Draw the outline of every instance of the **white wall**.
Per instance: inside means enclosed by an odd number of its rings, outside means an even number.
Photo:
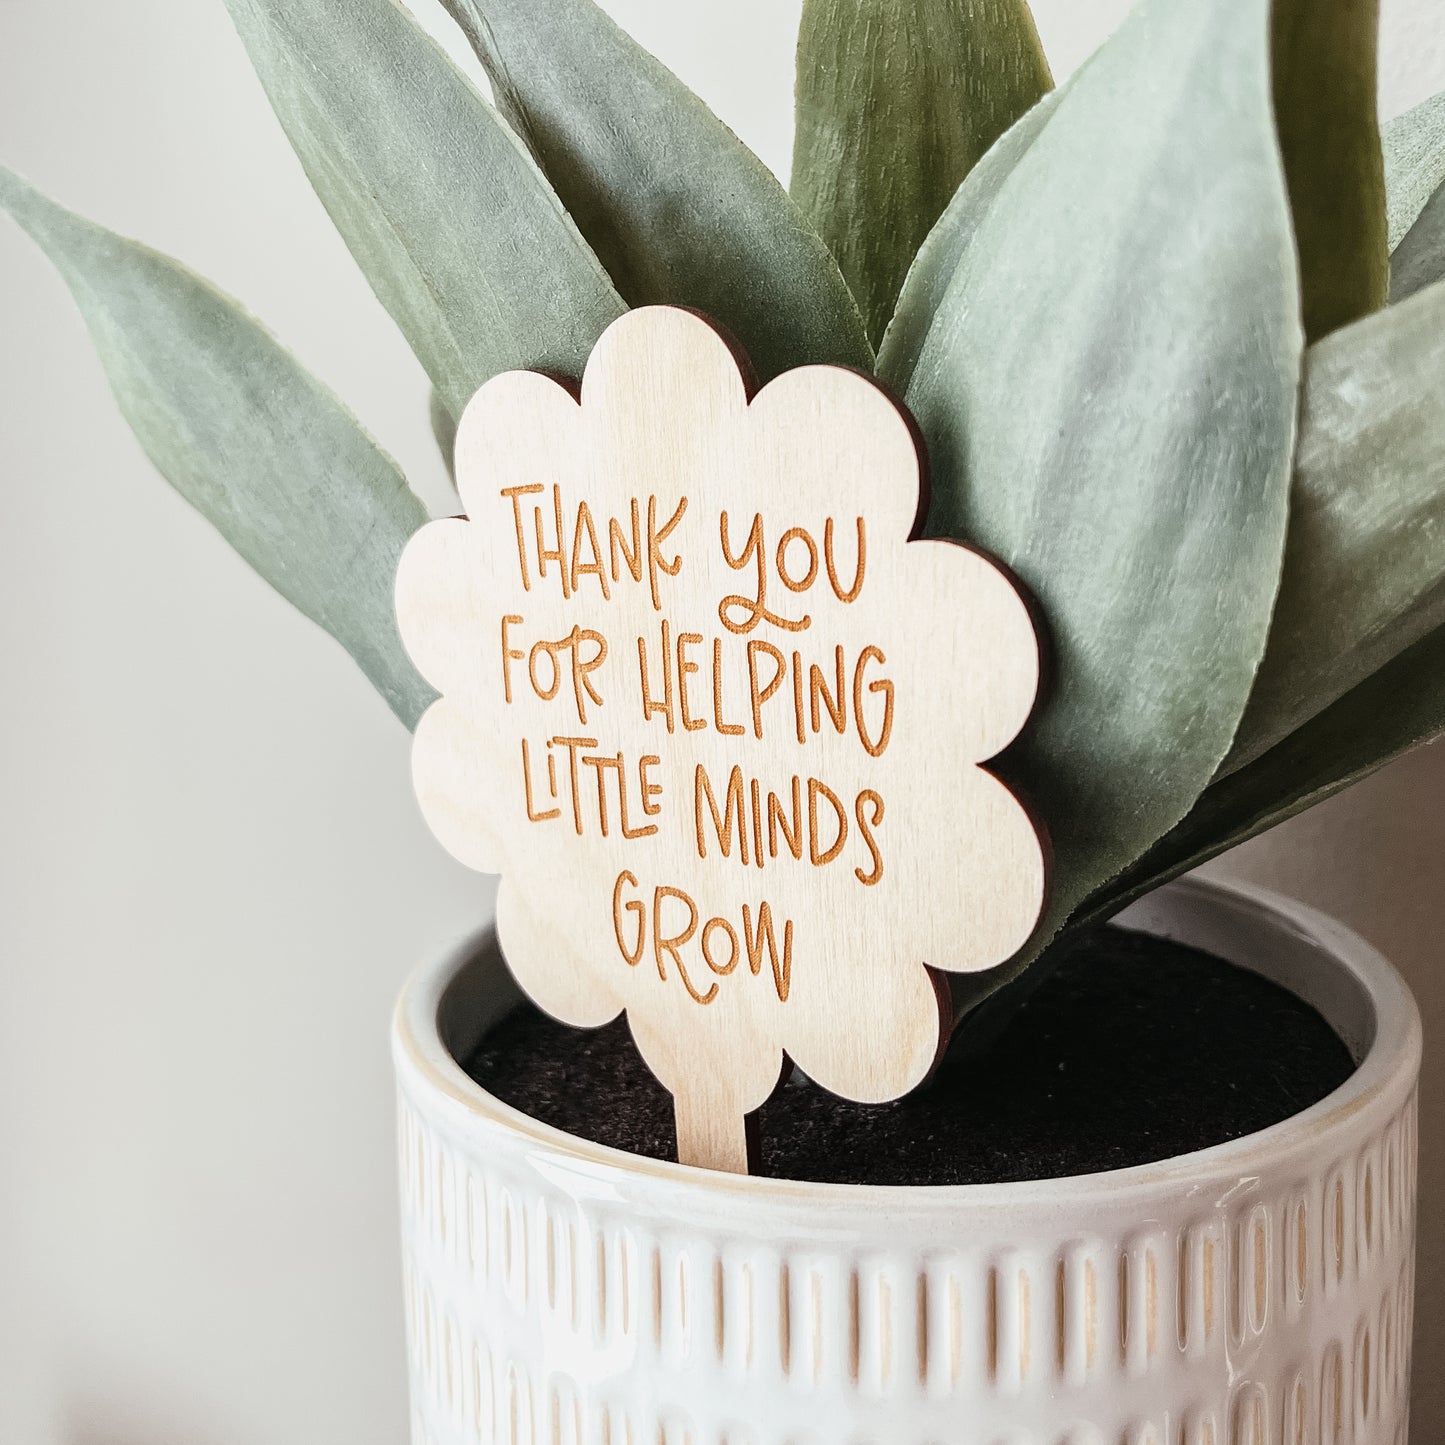
[[[386,1042],[389,1003],[407,968],[487,912],[489,887],[451,863],[425,833],[408,796],[406,738],[346,659],[259,583],[154,476],[116,414],[72,306],[51,269],[12,227],[0,222],[0,655],[5,661],[0,801],[0,1441],[36,1445],[399,1445],[405,1425]],[[183,257],[244,298],[349,400],[433,498],[442,481],[425,427],[425,382],[335,239],[266,107],[218,0],[0,0],[0,155],[81,210]],[[1445,1194],[1445,982],[1437,960],[1445,919],[1445,749],[1423,753],[1230,859],[1226,870],[1271,881],[1333,909],[1396,956],[1421,993],[1435,1045],[1423,1128],[1425,1198]],[[787,169],[794,0],[612,0],[609,8],[688,79],[777,169]],[[1386,0],[1386,113],[1445,86],[1445,32],[1435,0]],[[1125,9],[1124,0],[1038,0],[1039,22],[1059,74],[1073,68]],[[1438,1360],[1445,1334],[1445,1233],[1428,1209],[1422,1251],[1421,1347]],[[1445,1432],[1440,1372],[1420,1370],[1417,1437]]]

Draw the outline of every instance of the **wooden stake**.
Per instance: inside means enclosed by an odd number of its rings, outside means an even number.
[[[689,1089],[674,1096],[678,1162],[720,1171],[747,1174],[755,1165],[757,1132],[754,1125],[724,1093],[720,1098],[709,1091]]]

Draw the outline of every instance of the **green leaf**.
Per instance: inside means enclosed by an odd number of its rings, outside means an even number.
[[[392,582],[402,546],[427,518],[395,464],[367,436],[351,414],[259,324],[230,299],[175,261],[67,211],[0,166],[0,202],[55,263],[76,300],[124,417],[161,473],[278,592],[345,646],[403,722],[411,727],[434,695],[415,671],[402,648],[393,615]]]
[[[1420,214],[1429,198],[1445,181],[1445,91],[1384,124],[1381,131],[1387,203],[1388,245],[1392,252]]]
[[[225,0],[267,95],[315,189],[377,295],[393,316],[454,416],[482,383],[500,371],[528,367],[578,375],[596,338],[626,307],[522,143],[403,8],[392,0]]]
[[[1428,202],[1395,251],[1392,263],[1391,302],[1399,303],[1445,277],[1445,184],[1441,185]]]
[[[969,173],[926,238],[907,273],[895,312],[879,348],[877,372],[901,390],[908,386],[930,325],[961,259],[1005,183],[1050,118],[1064,90],[1051,92],[1002,136]]]
[[[434,440],[445,464],[449,476],[455,480],[455,463],[454,454],[457,424],[438,392],[434,390],[430,393],[429,406],[429,419]]]
[[[1411,300],[1347,327],[1308,351],[1283,577],[1265,656],[1225,771],[1231,771],[1257,757],[1430,631],[1445,624],[1445,287],[1436,286]]]
[[[1052,87],[1049,71],[1026,0],[805,0],[797,50],[796,123],[791,192],[831,248],[864,314],[871,340],[881,340],[912,259],[960,185],[997,139]]]
[[[870,369],[873,358],[854,302],[834,261],[773,175],[701,101],[589,0],[443,0],[486,68],[502,111],[527,141],[556,190],[631,305],[666,303],[698,308],[724,324],[739,340],[764,379],[797,365],[826,361]]]
[[[1377,117],[1377,56],[1379,0],[1276,0],[1273,9],[1274,88],[1280,147],[1283,155],[1299,253],[1304,320],[1308,339],[1314,340],[1385,305],[1389,275],[1383,168]]]
[[[1437,628],[1254,762],[1209,786],[1187,817],[1079,912],[1076,923],[1096,922],[1169,880],[1348,787],[1417,745],[1445,735],[1445,628]]]
[[[1294,249],[1271,107],[1268,0],[1147,0],[1076,77],[976,229],[934,319],[906,396],[930,446],[934,484],[928,531],[977,543],[1005,561],[1037,595],[1054,642],[1055,686],[1006,763],[1009,777],[1037,806],[1057,844],[1053,899],[1036,947],[1083,899],[1136,858],[1190,809],[1228,749],[1262,651],[1280,571],[1302,344]]]

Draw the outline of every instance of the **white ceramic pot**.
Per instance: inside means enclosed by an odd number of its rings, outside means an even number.
[[[1120,921],[1206,949],[1285,984],[1325,1014],[1360,1060],[1349,1082],[1297,1117],[1232,1143],[1130,1170],[1024,1184],[917,1188],[844,1186],[734,1178],[641,1159],[560,1134],[487,1096],[455,1063],[514,996],[490,933],[482,933],[408,983],[395,1026],[414,1445],[501,1441],[569,1445],[834,1445],[865,1441],[888,1445],[1405,1445],[1407,1426],[1416,1186],[1416,1088],[1421,1035],[1415,1005],[1391,965],[1358,938],[1308,908],[1262,894],[1185,881],[1158,891]]]

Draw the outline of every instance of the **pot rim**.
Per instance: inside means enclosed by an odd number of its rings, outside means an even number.
[[[489,1136],[498,1147],[521,1147],[544,1164],[588,1177],[598,1188],[625,1193],[648,1181],[668,1190],[699,1191],[713,1201],[826,1204],[878,1208],[1051,1206],[1161,1189],[1172,1194],[1280,1170],[1294,1152],[1307,1161],[1321,1146],[1322,1136],[1368,1109],[1389,1113],[1401,1106],[1414,1086],[1422,1050],[1421,1021],[1413,996],[1391,963],[1356,933],[1309,906],[1251,885],[1186,876],[1165,885],[1119,916],[1119,923],[1148,914],[1151,901],[1203,902],[1230,911],[1263,942],[1270,931],[1314,952],[1372,1013],[1355,1070],[1338,1088],[1308,1108],[1261,1130],[1221,1144],[1127,1168],[1022,1181],[925,1185],[886,1185],[809,1181],[729,1174],[642,1156],[574,1136],[534,1118],[487,1093],[464,1072],[442,1038],[439,1012],[449,986],[480,953],[496,949],[495,925],[489,922],[413,972],[402,989],[393,1019],[393,1052],[402,1088],[422,1086],[457,1127]],[[1273,977],[1253,961],[1234,957],[1233,962]],[[1347,1035],[1336,1018],[1331,1027]]]

